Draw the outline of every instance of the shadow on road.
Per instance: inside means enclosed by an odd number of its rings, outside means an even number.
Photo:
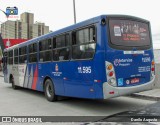
[[[107,113],[105,112],[109,112],[118,113],[116,112],[120,111],[125,108],[125,111],[128,111],[129,109],[133,109],[137,108],[137,102],[140,103],[139,107],[143,107],[144,105],[144,101],[141,105],[140,100],[136,99],[133,100],[128,97],[120,97],[104,100],[99,100],[85,99],[75,98],[63,97],[59,97],[59,100],[56,102],[49,102],[50,103],[54,105],[56,103],[61,104],[66,106],[71,107],[75,109],[80,109],[90,111],[92,113],[93,111],[93,116],[96,115],[102,115]],[[7,85],[6,89],[10,89],[6,91],[18,91],[19,94],[24,94],[29,96],[33,96],[34,98],[38,98],[46,100],[43,92],[36,91],[28,89],[22,88],[16,89],[18,90],[13,90],[12,87],[8,86]],[[94,114],[95,112],[96,110],[96,114]],[[48,101],[47,103],[48,105]]]

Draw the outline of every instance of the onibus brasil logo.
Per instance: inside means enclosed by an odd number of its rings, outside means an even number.
[[[18,15],[18,8],[16,7],[7,7],[6,10],[6,15],[9,15],[7,16],[12,15]]]

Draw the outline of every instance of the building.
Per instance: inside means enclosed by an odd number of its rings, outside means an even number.
[[[15,23],[15,39],[28,39],[28,33],[29,35],[28,28],[28,24],[20,21],[18,19]]]
[[[34,22],[34,14],[33,13],[29,13],[25,12],[20,15],[20,19],[22,23],[26,23],[27,25],[27,30],[26,28],[27,32],[27,38],[30,39],[34,38],[32,35],[33,30],[32,32],[33,27],[32,29]],[[37,37],[37,36],[36,35],[36,37]]]
[[[21,14],[20,17],[21,22],[23,22],[29,24],[34,24],[34,14],[32,13],[25,12]]]
[[[7,38],[5,39],[10,38],[15,38],[15,21],[11,21],[9,20],[1,24],[1,32],[2,38]]]
[[[38,36],[40,36],[44,34],[47,34],[49,32],[49,28],[47,25],[46,27],[44,23],[36,22],[36,23],[32,25],[32,29],[31,36],[34,38]]]
[[[2,38],[5,39],[31,39],[45,34],[49,33],[49,26],[45,26],[45,23],[42,23],[38,22],[34,23],[34,14],[32,13],[25,12],[20,15],[20,20],[12,21],[9,20],[1,24],[1,30]]]

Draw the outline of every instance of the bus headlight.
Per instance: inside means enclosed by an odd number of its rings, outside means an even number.
[[[108,83],[112,86],[117,86],[116,83],[116,82],[115,78],[112,78],[108,80]]]

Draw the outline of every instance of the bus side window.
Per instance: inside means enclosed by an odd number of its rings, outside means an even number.
[[[69,34],[65,34],[58,36],[54,38],[53,39],[53,61],[59,61],[68,60],[69,58],[69,53],[70,49],[69,44]]]
[[[53,49],[57,48],[56,47],[56,38],[53,38]]]
[[[64,48],[60,50],[59,59],[60,60],[68,60],[69,58],[69,48]]]
[[[72,58],[75,59],[81,59],[82,51],[80,50],[80,46],[77,46],[77,45],[79,42],[78,38],[77,40],[78,37],[76,36],[78,36],[76,31],[75,30],[72,34]]]
[[[8,63],[9,65],[13,65],[13,50],[10,50],[8,54]]]
[[[27,57],[27,46],[25,46],[20,48],[19,49],[19,64],[21,64],[26,63]]]
[[[72,45],[75,45],[76,43],[76,32],[73,32],[72,35]]]
[[[33,63],[37,62],[37,43],[32,43],[34,44],[30,44],[29,47],[29,63]]]
[[[59,61],[59,50],[53,50],[53,60],[55,61]]]
[[[84,51],[83,56],[84,59],[91,58],[93,57],[95,50],[95,43],[91,43],[93,44],[88,44],[83,47],[84,50],[82,51]]]
[[[72,58],[75,59],[88,59],[93,58],[95,51],[96,42],[95,27],[92,26],[92,27],[87,28],[79,30],[76,31],[72,33]]]
[[[81,59],[82,52],[80,48],[80,46],[76,46],[72,47],[72,54],[73,52],[72,57],[74,59]]]
[[[18,48],[15,48],[14,51],[14,64],[18,64]]]
[[[52,47],[51,40],[50,38],[48,39],[49,38],[45,39],[39,42],[39,60],[40,62],[51,61],[52,59],[52,49],[51,51]]]
[[[42,44],[43,43],[39,42],[39,51],[42,51]]]

